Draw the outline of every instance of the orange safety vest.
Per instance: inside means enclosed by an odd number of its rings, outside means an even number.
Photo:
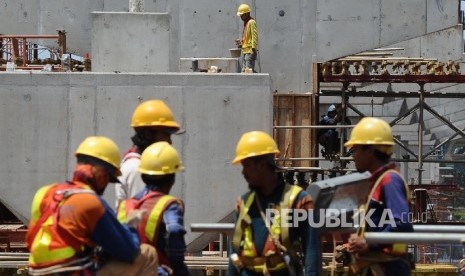
[[[32,268],[42,268],[70,263],[77,259],[84,250],[86,246],[60,227],[58,223],[60,208],[68,198],[77,193],[95,193],[88,185],[78,182],[65,182],[46,186],[39,189],[34,198],[32,205],[32,214],[28,232],[26,238],[27,247],[30,253],[29,260],[29,266]]]
[[[121,202],[118,207],[117,218],[122,223],[126,222],[127,217],[132,210],[141,209],[147,210],[138,226],[138,233],[141,243],[145,243],[153,245],[156,248],[160,265],[164,265],[171,266],[168,257],[162,248],[160,248],[157,244],[161,222],[163,221],[163,214],[168,206],[176,201],[182,206],[184,205],[182,201],[170,195],[164,194],[158,191],[151,191],[145,195],[145,196],[138,200],[134,198],[127,199]]]
[[[251,223],[251,219],[248,212],[255,198],[255,192],[250,192],[245,195],[245,200],[241,199],[238,209],[238,218],[236,224],[232,242],[232,246],[235,252],[240,254],[242,263],[249,269],[260,273],[263,272],[266,264],[266,260],[258,255],[253,240],[253,231]],[[292,250],[293,245],[291,243],[289,236],[289,228],[281,225],[281,217],[279,214],[270,224],[270,228],[273,236],[278,237],[281,244],[288,250]],[[294,202],[298,195],[302,190],[302,188],[296,185],[290,185],[286,184],[284,189],[283,196],[279,206],[279,211],[286,209],[292,209]],[[274,243],[270,234],[268,234],[261,256],[268,257],[275,256],[280,252]],[[280,262],[271,269],[267,270],[274,271],[284,269],[287,265],[283,262]]]

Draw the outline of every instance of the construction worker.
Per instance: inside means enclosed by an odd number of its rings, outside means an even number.
[[[340,141],[339,132],[334,128],[322,128],[318,130],[317,135],[318,142],[323,148],[322,152],[324,156],[337,154],[340,150]],[[329,126],[336,125],[342,121],[343,113],[345,106],[332,104],[329,107],[325,116],[323,116],[318,125]],[[345,123],[350,125],[350,121],[346,118]]]
[[[141,153],[150,145],[159,141],[165,141],[171,144],[171,135],[182,133],[179,125],[175,120],[171,110],[162,100],[150,100],[142,103],[136,107],[133,114],[131,124],[135,131],[135,135],[131,138],[134,145],[124,154],[121,166],[122,175],[119,179],[121,183],[116,185],[116,208],[122,200],[133,197],[146,187],[140,176],[139,169]]]
[[[299,210],[306,213],[314,207],[311,197],[299,186],[285,184],[283,177],[276,172],[277,167],[274,160],[274,155],[279,152],[276,143],[267,133],[260,131],[254,131],[243,134],[237,144],[236,155],[233,164],[242,163],[242,173],[251,190],[238,199],[235,228],[232,243],[228,275],[303,275],[319,275],[321,265],[319,236],[316,230],[311,228],[307,220],[301,221],[293,227],[281,223],[280,216],[280,210],[287,209],[292,211]],[[269,215],[270,221],[265,221],[272,210],[273,216]]]
[[[381,119],[369,117],[365,117],[356,125],[352,131],[350,139],[344,146],[352,149],[356,168],[360,172],[369,171],[372,175],[370,179],[373,183],[367,202],[363,208],[364,212],[371,221],[365,220],[357,233],[350,236],[348,246],[348,252],[354,256],[353,271],[363,275],[393,275],[397,276],[410,275],[411,269],[406,244],[367,244],[364,236],[364,232],[410,232],[414,230],[408,220],[409,208],[409,190],[406,182],[399,173],[394,163],[390,163],[390,159],[393,152],[394,142],[390,125]]]
[[[158,255],[160,265],[158,271],[158,275],[189,275],[188,269],[184,261],[184,255],[186,250],[186,246],[184,236],[186,232],[183,224],[184,206],[183,201],[168,194],[175,182],[175,173],[183,170],[183,165],[176,150],[168,142],[157,142],[146,148],[142,154],[139,170],[141,174],[142,179],[146,185],[145,189],[132,198],[124,201],[120,204],[118,211],[118,218],[121,222],[126,220],[126,215],[135,209],[141,210],[145,210],[141,223],[139,224],[138,231],[141,241],[152,245],[156,248]]]
[[[135,227],[140,219],[139,214],[129,216],[128,226],[121,224],[117,219],[113,211],[101,196],[109,182],[114,182],[119,174],[120,154],[119,150],[113,141],[103,136],[92,136],[85,139],[76,150],[77,163],[72,180],[43,187],[36,193],[32,203],[31,218],[26,239],[29,252],[29,273],[33,275],[96,275],[130,275],[156,275],[157,263],[156,249],[149,245],[140,245],[138,236]]]
[[[247,70],[252,70],[252,72],[256,73],[255,68],[255,61],[257,60],[258,42],[258,34],[257,25],[255,19],[250,16],[251,9],[248,4],[241,4],[238,8],[237,15],[241,18],[244,23],[242,37],[240,40],[236,40],[236,42],[242,49],[242,56],[241,54],[242,62],[242,72],[247,72]]]

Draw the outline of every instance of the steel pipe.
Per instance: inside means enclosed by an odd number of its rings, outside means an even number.
[[[14,256],[0,256],[0,261],[8,261],[6,260],[13,261],[24,261],[22,260],[26,261],[28,260],[28,256],[20,256],[22,257]]]
[[[417,233],[413,232],[405,233],[367,232],[365,236],[367,243],[372,244],[390,244],[394,243],[417,244],[422,244],[429,243],[427,244],[444,243],[463,243],[465,240],[465,234],[451,233]]]
[[[12,256],[19,257],[23,256],[24,257],[29,257],[29,253],[13,252],[0,252],[0,256]]]
[[[215,232],[232,233],[234,229],[234,223],[191,223],[191,231],[194,232]]]
[[[425,225],[419,224],[417,225],[413,225],[414,231],[414,232],[421,233],[464,233],[465,235],[465,225]]]
[[[429,225],[417,224],[413,225],[414,233],[437,233],[454,234],[454,235],[464,233],[465,235],[465,225]],[[191,232],[224,232],[226,233],[234,231],[234,223],[191,223]],[[411,234],[412,233],[393,233],[397,235]],[[379,234],[390,234],[392,233],[385,233]]]

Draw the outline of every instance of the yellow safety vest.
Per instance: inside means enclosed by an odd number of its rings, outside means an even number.
[[[242,42],[242,53],[244,54],[248,54],[252,53],[252,48],[254,48],[258,51],[258,34],[256,21],[252,18],[251,18],[244,27],[243,31]]]
[[[233,250],[241,255],[241,260],[248,269],[258,272],[262,272],[265,268],[266,258],[260,257],[257,254],[253,240],[253,231],[251,223],[251,219],[248,213],[251,206],[255,198],[255,192],[250,192],[245,195],[245,203],[242,199],[238,207],[238,216],[233,237],[232,244]],[[289,250],[293,250],[289,236],[289,228],[285,226],[281,227],[281,216],[277,215],[269,225],[274,237],[279,237],[281,244]],[[283,196],[279,206],[279,211],[286,209],[292,209],[294,202],[298,195],[302,190],[300,186],[286,184],[284,189]],[[270,257],[280,253],[279,252],[272,240],[272,238],[269,233],[261,256]],[[274,265],[274,266],[270,271],[285,269],[285,263],[282,261]]]

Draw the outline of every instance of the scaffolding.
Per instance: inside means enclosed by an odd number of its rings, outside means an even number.
[[[8,68],[4,64],[10,63],[14,64],[16,69],[25,70],[40,70],[44,68],[43,64],[48,64],[53,65],[53,69],[56,71],[62,71],[64,67],[63,55],[67,54],[66,37],[66,32],[60,29],[56,35],[0,35],[0,71],[4,71]],[[57,40],[57,48],[48,48],[40,46],[37,42],[45,39]],[[47,59],[42,63],[39,58],[41,52],[46,51],[50,53],[50,58]]]
[[[313,93],[301,94],[287,94],[291,103],[287,103],[288,118],[284,123],[278,111],[283,108],[282,100],[283,94],[275,96],[275,110],[274,135],[278,143],[284,151],[277,159],[288,170],[317,172],[334,170],[342,172],[349,171],[344,164],[353,160],[349,157],[344,157],[343,151],[336,161],[340,161],[340,165],[334,168],[323,168],[319,167],[319,161],[329,159],[320,157],[318,151],[319,147],[316,137],[316,129],[326,126],[318,126],[319,110],[319,98],[326,96],[337,96],[341,98],[341,103],[361,117],[367,116],[348,101],[352,97],[418,98],[418,103],[388,123],[393,127],[414,113],[418,112],[417,134],[418,138],[418,147],[417,154],[396,137],[395,143],[409,154],[408,158],[397,158],[392,161],[409,163],[413,162],[417,163],[418,184],[423,184],[422,177],[424,163],[464,163],[464,160],[441,159],[433,156],[444,145],[458,136],[465,137],[465,129],[461,129],[426,103],[426,99],[439,98],[465,98],[465,93],[426,91],[425,84],[432,83],[443,83],[454,84],[465,83],[465,76],[460,73],[460,63],[452,61],[441,62],[434,59],[391,57],[387,58],[365,57],[351,56],[334,61],[313,65]],[[428,112],[449,128],[455,133],[426,152],[423,146],[424,112]],[[363,90],[358,87],[376,83],[392,84],[397,83],[418,85],[419,91],[386,91]],[[299,106],[297,97],[307,97],[305,108],[309,109],[309,118],[305,119],[306,124],[302,124],[303,120],[296,110]],[[304,150],[310,154],[303,157],[303,150],[295,151],[299,144],[306,143],[311,144]],[[322,89],[321,85],[328,84],[339,84],[340,89]],[[345,139],[345,131],[341,131],[341,151],[345,150],[342,144]],[[343,129],[353,127],[351,126],[338,125],[329,127]],[[286,133],[281,132],[284,128]]]

